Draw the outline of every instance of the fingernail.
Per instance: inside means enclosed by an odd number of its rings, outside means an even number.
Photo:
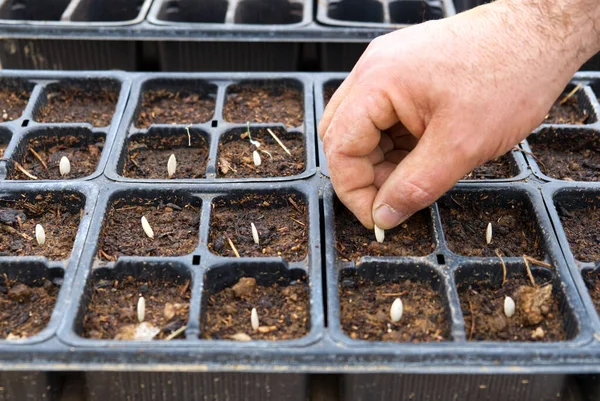
[[[375,210],[373,214],[373,218],[376,225],[381,228],[386,229],[390,229],[397,226],[409,217],[405,214],[401,213],[387,204],[380,204]]]

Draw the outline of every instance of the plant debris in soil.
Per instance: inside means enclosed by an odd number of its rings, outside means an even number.
[[[425,342],[437,342],[447,340],[449,336],[450,330],[446,312],[438,292],[432,289],[430,285],[419,281],[405,280],[401,282],[390,282],[377,285],[370,281],[362,279],[347,280],[341,280],[339,288],[340,308],[340,316],[342,327],[345,333],[353,339],[377,341],[410,342],[414,343]],[[403,304],[403,313],[399,322],[392,322],[390,316],[390,309],[395,298],[400,298]]]
[[[43,279],[33,285],[28,285],[18,281],[8,280],[5,275],[0,281],[0,338],[10,340],[14,340],[24,338],[31,337],[37,334],[45,328],[50,320],[60,287],[50,281]]]
[[[559,307],[559,303],[552,293],[553,287],[548,283],[538,283],[538,287],[533,287],[529,279],[523,276],[509,277],[503,286],[492,285],[489,281],[476,281],[469,285],[459,285],[458,290],[468,339],[472,341],[561,341],[567,338],[563,325],[563,320]],[[508,319],[504,312],[504,301],[507,296],[513,299],[516,306],[514,315]]]
[[[190,90],[174,91],[166,89],[147,90],[143,95],[140,111],[136,121],[136,127],[143,128],[147,128],[153,124],[176,124],[187,125],[204,123],[210,120],[214,114],[215,106],[215,94],[200,90],[196,91]]]
[[[595,262],[600,260],[600,211],[591,201],[588,208],[567,209],[557,204],[558,213],[575,259],[582,262]]]
[[[76,122],[85,123],[89,123],[96,127],[105,127],[111,124],[112,118],[119,96],[119,92],[113,89],[94,87],[96,88],[84,88],[76,86],[56,87],[53,91],[47,94],[47,104],[39,108],[36,118],[37,121],[44,123],[72,123]]]
[[[518,173],[518,168],[513,156],[509,153],[492,160],[491,160],[479,166],[463,177],[463,180],[480,180],[503,179],[515,177]]]
[[[232,244],[241,257],[253,257],[280,256],[286,260],[294,262],[303,260],[307,256],[308,250],[308,227],[307,208],[303,199],[296,194],[280,195],[271,194],[267,195],[248,195],[238,198],[217,198],[213,203],[209,241],[209,249],[215,254],[228,257],[236,257]],[[258,245],[254,242],[250,223],[254,223],[259,235],[260,240]]]
[[[417,213],[401,225],[391,230],[386,230],[384,243],[377,243],[373,230],[366,229],[350,211],[339,202],[336,202],[335,215],[336,246],[338,257],[347,261],[357,261],[363,256],[424,256],[430,254],[436,248],[432,236],[432,225],[428,208]]]
[[[228,178],[273,177],[281,177],[292,176],[302,173],[305,169],[305,152],[304,137],[299,133],[290,133],[274,128],[270,129],[282,142],[290,152],[291,156],[284,150],[268,132],[266,128],[251,129],[252,140],[260,142],[260,147],[258,148],[250,142],[247,131],[236,134],[226,134],[219,144],[218,169],[218,176]],[[259,166],[255,165],[253,158],[253,151],[258,151],[262,162]]]
[[[128,154],[124,164],[123,175],[130,178],[155,179],[168,179],[167,164],[171,154],[175,155],[177,166],[172,179],[189,179],[204,178],[206,174],[206,168],[208,157],[208,146],[204,137],[190,132],[190,137],[186,133],[166,136],[158,135],[140,135],[131,140],[128,146]]]
[[[597,312],[600,314],[600,273],[596,270],[583,271],[582,274],[583,278],[591,298]]]
[[[525,203],[514,199],[500,203],[501,195],[492,193],[475,193],[471,194],[459,194],[447,195],[438,202],[445,238],[449,249],[454,253],[465,256],[486,257],[496,257],[496,248],[502,256],[513,257],[519,257],[525,255],[536,258],[541,259],[543,255],[541,247],[541,237],[538,231],[536,219],[529,211]],[[489,245],[486,241],[486,232],[488,223],[492,224],[492,240]]]
[[[136,329],[140,324],[138,319],[137,306],[139,297],[143,295],[145,302],[144,322],[159,330],[158,334],[153,339],[163,340],[187,324],[189,312],[189,305],[191,293],[189,280],[179,284],[172,281],[159,279],[154,279],[146,281],[138,280],[131,276],[127,276],[120,280],[111,280],[103,279],[94,281],[91,290],[91,298],[86,310],[83,320],[83,336],[87,338],[100,339],[129,340],[136,340]],[[184,333],[182,332],[173,339],[184,339]]]
[[[275,284],[268,286],[259,285],[253,277],[243,277],[234,285],[209,296],[206,302],[206,307],[202,319],[202,339],[217,339],[243,341],[258,340],[285,340],[296,339],[304,336],[308,333],[310,326],[310,310],[308,285],[300,280],[295,281],[286,286]],[[251,310],[256,307],[259,318],[259,328],[254,332],[251,323]]]
[[[97,167],[104,147],[104,137],[88,138],[70,135],[55,135],[31,139],[27,143],[27,147],[23,154],[22,158],[18,161],[27,172],[39,179],[56,180],[81,178],[93,174]],[[12,168],[9,173],[8,178],[12,180],[33,180],[17,168]],[[59,164],[63,155],[69,159],[71,169],[69,174],[62,176],[59,169]],[[40,159],[45,163],[43,165]]]
[[[197,246],[200,221],[200,208],[184,202],[168,202],[158,199],[149,199],[129,198],[125,200],[118,200],[109,207],[109,211],[105,217],[100,239],[98,256],[101,260],[116,261],[119,256],[180,256],[190,254]],[[142,216],[145,216],[154,232],[153,240],[147,236],[142,227],[141,220]]]
[[[0,115],[3,122],[12,121],[20,118],[27,105],[30,95],[30,91],[24,90],[16,90],[12,88],[3,87],[5,88],[0,89]]]
[[[578,91],[566,99],[570,91],[566,91],[554,104],[548,114],[545,118],[544,123],[549,124],[585,124],[589,123],[591,119],[589,113],[586,108],[581,106],[578,99],[579,91],[583,91],[580,88]]]
[[[304,117],[303,104],[303,97],[301,89],[284,85],[286,84],[260,86],[255,84],[239,84],[228,88],[227,96],[223,111],[223,116],[226,121],[237,123],[255,122],[260,123],[284,123],[288,128],[299,127],[303,122]]]
[[[592,131],[582,131],[575,134],[560,130],[549,129],[535,135],[530,135],[527,139],[533,153],[534,158],[543,173],[552,178],[571,181],[600,181],[600,137]]]
[[[0,199],[0,256],[44,256],[51,260],[65,260],[69,258],[71,253],[83,211],[81,208],[83,204],[82,199],[75,195],[69,196],[69,201],[77,206],[67,207],[63,201],[59,201],[50,194],[42,195],[41,194],[32,199]],[[36,239],[35,228],[38,223],[44,228],[46,240],[43,245],[39,245]]]

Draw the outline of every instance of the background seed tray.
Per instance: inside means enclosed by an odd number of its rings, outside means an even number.
[[[312,80],[309,74],[240,74],[150,74],[136,74],[132,91],[106,173],[109,179],[126,182],[175,182],[166,178],[161,180],[124,177],[123,171],[128,152],[129,142],[154,135],[165,136],[175,134],[186,137],[188,127],[192,136],[201,135],[208,150],[208,159],[204,178],[192,179],[177,179],[176,182],[228,182],[279,181],[306,178],[316,173],[315,132]],[[284,131],[293,136],[303,137],[305,165],[304,170],[293,176],[238,178],[219,177],[223,171],[219,169],[220,158],[219,145],[233,133],[237,136],[247,130],[247,123],[229,123],[223,113],[228,94],[239,84],[263,87],[276,93],[283,89],[291,89],[299,92],[301,97],[302,123],[296,127],[286,127],[285,121],[279,121],[274,116],[273,121],[266,121],[261,123],[250,121],[250,130],[271,128],[285,144],[291,145],[282,134]],[[138,117],[142,109],[142,98],[148,90],[166,89],[173,92],[196,93],[204,93],[204,98],[215,100],[212,115],[205,118],[206,122],[191,124],[153,124],[146,128],[139,128],[137,123]],[[275,143],[270,143],[267,148],[278,152],[282,149]],[[270,158],[266,153],[260,153],[266,166]],[[265,102],[277,103],[277,97],[269,97]]]

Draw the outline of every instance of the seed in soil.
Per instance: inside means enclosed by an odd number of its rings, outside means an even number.
[[[600,181],[600,137],[593,131],[571,131],[550,128],[529,136],[527,140],[531,148],[535,160],[543,173],[552,178],[571,181]]]
[[[270,128],[271,130],[290,152],[291,156],[280,146],[266,128],[250,128],[252,140],[260,143],[260,148],[250,142],[247,129],[236,129],[224,134],[219,144],[218,163],[218,178],[249,178],[284,177],[298,175],[306,169],[306,154],[304,138],[301,133],[290,132],[277,128]],[[255,151],[260,156],[260,162],[257,166],[253,155]]]
[[[503,179],[511,178],[517,176],[519,172],[514,157],[510,152],[500,157],[489,161],[479,166],[463,177],[463,180],[480,180]]]
[[[104,127],[110,125],[119,96],[118,85],[111,81],[102,80],[95,82],[54,84],[47,87],[46,92],[47,103],[41,106],[36,114],[36,121],[44,123],[89,123],[95,127]]]
[[[233,85],[228,88],[223,113],[224,119],[229,122],[240,123],[252,122],[259,123],[281,123],[290,128],[301,126],[304,120],[303,97],[301,86],[294,81],[276,80],[274,81],[249,82]]]
[[[143,128],[147,128],[154,124],[171,124],[188,125],[204,123],[211,120],[215,110],[216,86],[212,85],[195,89],[168,89],[164,88],[148,90],[143,94],[140,111],[136,121],[136,127]]]
[[[3,80],[0,90],[0,116],[4,122],[15,120],[21,117],[30,97],[31,91],[22,87],[19,88],[14,86],[8,85]]]
[[[519,257],[525,255],[540,259],[544,256],[541,246],[541,238],[534,215],[530,212],[528,202],[519,200],[508,195],[493,193],[457,193],[443,197],[438,203],[446,241],[450,251],[460,255],[478,257],[496,257],[496,248],[503,256],[512,257]],[[490,221],[493,225],[493,240],[491,244],[486,243],[486,228]]]
[[[242,277],[237,283],[213,294],[205,294],[206,302],[201,319],[202,329],[202,338],[207,339],[232,340],[286,340],[295,339],[305,336],[310,328],[310,310],[308,284],[301,280],[293,281],[287,286],[275,284],[268,286],[259,285],[253,277]],[[260,320],[258,329],[253,331],[252,310],[255,308],[260,311]]]
[[[208,145],[203,132],[196,129],[191,128],[187,129],[171,129],[167,135],[151,130],[148,134],[144,134],[132,136],[128,143],[127,152],[122,173],[126,177],[131,178],[154,179],[184,179],[205,178],[208,156]],[[176,158],[176,169],[173,176],[169,177],[167,165],[172,154]]]
[[[29,197],[24,196],[0,199],[0,256],[43,256],[54,261],[67,260],[70,256],[78,229],[84,203],[83,199],[80,195],[68,194],[60,198],[50,193]],[[36,229],[37,224],[44,228],[44,241],[41,245],[36,241],[40,230]]]
[[[600,260],[600,209],[595,205],[600,203],[600,196],[590,197],[585,198],[584,202],[587,203],[587,207],[568,207],[565,203],[564,207],[560,201],[555,202],[561,222],[572,252],[576,260],[583,262],[595,262]],[[584,198],[578,193],[575,197],[580,198]]]
[[[563,326],[563,319],[559,306],[559,302],[553,293],[553,285],[538,278],[536,281],[537,287],[533,287],[529,279],[524,276],[510,276],[504,284],[493,285],[490,280],[477,280],[469,284],[459,283],[458,287],[462,311],[465,321],[467,336],[470,341],[559,341],[566,340],[567,336]],[[504,303],[506,297],[511,297],[516,305],[514,315],[508,319],[505,313]]]
[[[593,122],[589,112],[584,105],[580,104],[579,99],[579,95],[584,95],[582,87],[578,89],[573,94],[572,90],[576,88],[572,88],[571,90],[565,90],[562,95],[558,98],[545,118],[544,123],[549,124],[585,124]]]
[[[104,134],[93,135],[86,130],[85,134],[71,135],[53,134],[33,137],[24,144],[18,153],[22,156],[14,158],[29,174],[39,179],[53,180],[72,179],[87,177],[96,171],[105,143]],[[8,179],[13,180],[33,180],[19,169],[14,166],[9,170]],[[60,164],[63,157],[68,158],[70,166],[69,174],[61,175]]]
[[[60,287],[48,280],[42,279],[36,281],[30,285],[17,281],[7,279],[5,275],[0,280],[0,338],[8,340],[13,340],[30,337],[37,334],[45,328],[50,320]]]
[[[600,314],[600,274],[598,270],[584,270],[581,274],[588,290],[593,303],[598,314]]]
[[[394,229],[385,231],[385,239],[383,243],[376,242],[374,231],[366,229],[349,210],[336,200],[335,205],[335,225],[337,254],[339,258],[346,261],[357,261],[363,256],[424,256],[430,254],[435,248],[432,233],[432,226],[429,209],[425,209],[417,213],[408,220]]]
[[[430,284],[415,280],[408,279],[396,282],[392,281],[378,284],[363,278],[355,278],[354,280],[342,279],[339,286],[340,314],[342,329],[352,339],[375,341],[410,342],[414,343],[425,342],[437,342],[447,340],[450,334],[450,329],[446,311],[439,293],[432,288]],[[390,315],[390,308],[398,297],[402,299],[402,311],[401,318],[394,323]]]
[[[242,257],[256,257],[279,256],[288,261],[294,262],[303,260],[308,254],[308,224],[307,207],[304,200],[296,194],[278,195],[273,194],[261,195],[248,194],[241,197],[231,198],[217,198],[213,204],[208,248],[215,254],[228,257],[236,256],[231,246],[230,241]],[[255,244],[250,223],[254,223],[260,235],[260,245]]]
[[[94,279],[90,289],[90,300],[84,316],[81,334],[87,338],[99,339],[130,340],[142,339],[141,336],[145,331],[156,332],[155,336],[147,336],[156,340],[164,340],[179,330],[180,332],[174,339],[184,339],[182,327],[187,325],[191,292],[189,280],[180,279],[181,283],[169,280],[159,279],[139,280],[131,276],[127,276],[122,279]],[[143,323],[139,322],[138,311],[138,303],[142,296],[145,304],[144,309]]]
[[[100,239],[98,256],[101,260],[116,261],[119,256],[180,256],[190,254],[197,247],[200,219],[200,205],[179,199],[149,199],[127,196],[127,199],[119,199],[110,205],[105,217]],[[149,238],[141,223],[142,215],[151,223],[154,238]]]

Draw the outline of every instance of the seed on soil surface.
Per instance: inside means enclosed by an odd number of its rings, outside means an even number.
[[[375,237],[378,243],[383,243],[385,238],[385,231],[377,226],[376,224],[374,227]]]
[[[59,163],[59,171],[61,175],[61,176],[65,176],[69,174],[71,170],[71,165],[69,160],[66,156],[62,156]]]
[[[253,151],[253,161],[256,166],[260,166],[262,163],[261,157],[257,150]]]
[[[491,243],[492,239],[492,222],[488,223],[486,230],[486,243],[489,245]]]
[[[506,296],[504,302],[504,311],[505,315],[509,318],[513,316],[515,312],[516,306],[514,300],[510,297]]]
[[[142,323],[143,321],[144,323],[145,313],[145,298],[143,297],[139,297],[137,304],[137,314],[138,322]]]
[[[35,234],[36,240],[39,245],[44,245],[46,241],[46,238],[45,231],[42,225],[38,224],[36,224],[35,229]]]
[[[260,325],[259,322],[259,317],[256,308],[252,308],[251,315],[251,322],[252,330],[256,332],[257,331],[258,331]]]
[[[401,320],[403,313],[403,304],[401,299],[400,298],[396,298],[393,303],[391,307],[390,312],[391,321],[394,323],[398,322]]]
[[[243,342],[247,342],[252,341],[252,337],[245,333],[235,333],[237,334],[230,335],[229,338],[233,340]]]
[[[171,178],[175,175],[177,164],[176,158],[174,154],[171,154],[168,160],[167,165],[168,177]]]
[[[142,216],[141,221],[142,227],[145,233],[150,239],[154,239],[154,234],[153,230],[145,216]]]
[[[256,245],[260,245],[260,240],[258,231],[254,223],[251,223],[251,227],[253,239]]]

